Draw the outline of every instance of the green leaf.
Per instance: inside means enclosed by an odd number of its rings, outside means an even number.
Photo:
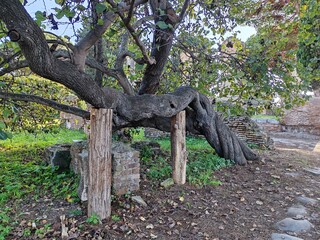
[[[103,13],[106,9],[107,8],[106,5],[102,4],[103,3],[98,3],[96,6],[96,11],[98,14]]]
[[[40,25],[42,21],[46,20],[46,17],[45,17],[43,12],[39,11],[38,10],[35,14],[36,21],[38,25]]]
[[[0,131],[0,140],[6,140],[8,137],[8,135],[6,134],[7,133],[1,130]]]
[[[109,38],[110,37],[114,36],[117,32],[115,29],[111,28],[110,29],[106,34]]]
[[[63,5],[64,4],[64,0],[55,0],[56,4]]]
[[[6,85],[6,83],[1,81],[0,82],[0,87],[2,87]]]
[[[59,10],[56,15],[56,16],[57,19],[61,19],[65,14],[66,13],[62,10]]]
[[[76,12],[72,10],[71,12],[70,9],[67,9],[66,14],[65,12],[66,17],[71,18],[73,18],[75,16]]]
[[[102,19],[98,19],[97,25],[98,24],[99,25],[103,25],[103,20]]]
[[[6,126],[4,122],[0,122],[0,130],[5,128]]]
[[[135,66],[137,72],[138,71],[139,71],[143,69],[144,67],[144,65],[142,64],[136,64],[136,68]]]
[[[11,112],[9,109],[4,109],[3,113],[3,117],[6,118],[8,118],[10,116]]]
[[[164,30],[169,28],[169,25],[167,24],[163,21],[159,21],[156,23],[156,27],[157,25],[160,29]]]

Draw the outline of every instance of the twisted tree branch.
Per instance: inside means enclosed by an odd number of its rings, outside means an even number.
[[[5,92],[1,92],[0,90],[0,99],[10,99],[15,101],[19,101],[32,102],[44,105],[50,107],[51,107],[57,110],[73,114],[88,119],[90,118],[90,113],[87,111],[74,107],[56,102],[52,100],[46,99],[38,96],[26,94],[20,94]]]

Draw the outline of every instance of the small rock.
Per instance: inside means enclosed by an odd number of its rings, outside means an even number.
[[[146,226],[146,229],[153,229],[154,227],[154,225],[152,224],[150,224]]]
[[[291,218],[285,218],[285,219],[280,221],[276,223],[276,229],[283,231],[287,231],[297,233],[309,231],[313,226],[308,220],[295,220]]]
[[[256,203],[258,205],[263,205],[263,202],[259,200],[257,200]]]
[[[174,182],[172,178],[169,178],[164,181],[162,182],[161,183],[160,185],[165,188],[167,188],[175,184],[174,183]]]
[[[157,235],[151,234],[150,235],[151,239],[153,239],[157,238]]]
[[[309,198],[304,196],[300,196],[296,198],[297,201],[303,204],[315,205],[319,202],[315,199]]]
[[[139,196],[133,196],[131,197],[132,201],[133,201],[139,204],[144,207],[147,207],[147,203]]]
[[[272,178],[276,179],[280,179],[280,176],[275,175],[271,175]]]
[[[308,213],[305,207],[301,205],[297,205],[299,206],[294,206],[289,208],[287,211],[287,216],[290,217],[295,217],[299,216],[304,217],[308,216]]]
[[[218,227],[220,230],[224,230],[225,229],[222,225]]]
[[[33,229],[36,229],[37,227],[35,221],[34,223],[33,221],[31,225]]]

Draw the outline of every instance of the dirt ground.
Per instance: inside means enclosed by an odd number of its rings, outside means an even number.
[[[199,239],[222,240],[256,240],[271,239],[271,233],[285,233],[275,229],[275,223],[285,218],[288,208],[297,204],[297,196],[304,196],[318,200],[316,204],[306,206],[308,210],[308,220],[314,225],[310,231],[298,234],[297,237],[307,240],[320,240],[320,177],[307,172],[304,168],[320,166],[320,153],[302,150],[276,149],[277,150],[260,152],[263,159],[261,162],[253,162],[245,167],[236,166],[218,171],[214,173],[215,177],[222,182],[222,185],[214,187],[206,187],[199,189],[191,185],[175,186],[165,189],[156,184],[143,180],[141,184],[141,190],[133,194],[141,196],[149,206],[143,207],[133,202],[128,195],[113,200],[112,219],[97,225],[93,225],[86,222],[86,206],[52,199],[48,197],[37,201],[23,201],[17,208],[16,213],[18,225],[7,239],[35,239],[35,235],[40,239],[61,239],[62,230],[65,225],[65,239]],[[31,229],[32,237],[22,236],[25,228]],[[38,230],[46,224],[53,224],[42,233]],[[66,219],[62,221],[61,216],[65,215]],[[82,215],[74,214],[81,211]]]

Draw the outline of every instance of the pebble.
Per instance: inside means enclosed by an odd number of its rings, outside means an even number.
[[[305,232],[309,231],[312,227],[313,225],[307,220],[295,220],[291,218],[286,218],[276,223],[276,228],[279,230],[283,231],[287,231],[297,233]]]
[[[289,172],[285,173],[285,175],[293,177],[297,177],[301,175],[300,173],[294,172]]]
[[[174,185],[174,180],[171,178],[169,178],[159,184],[161,185],[161,186],[165,188],[167,188],[173,185]]]
[[[133,196],[131,197],[132,201],[133,201],[139,204],[144,207],[147,207],[147,203],[139,196]]]

